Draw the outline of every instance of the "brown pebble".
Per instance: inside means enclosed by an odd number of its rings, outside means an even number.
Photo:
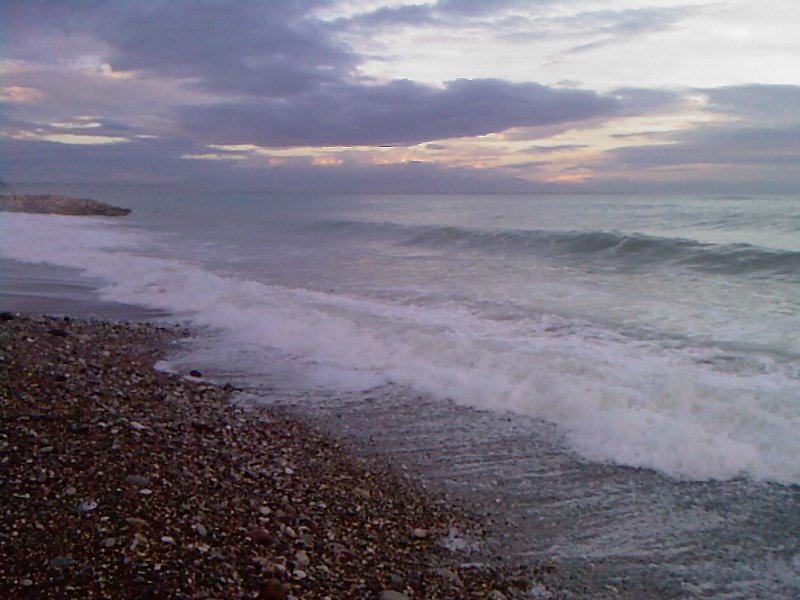
[[[267,530],[262,527],[253,527],[248,533],[248,537],[257,543],[264,545],[269,545],[272,539],[272,537]]]
[[[288,587],[275,578],[271,578],[261,587],[260,596],[263,600],[284,600],[290,591]]]

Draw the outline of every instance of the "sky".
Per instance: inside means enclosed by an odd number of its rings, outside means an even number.
[[[377,0],[1,0],[0,5],[0,178],[12,184],[47,182],[125,184],[274,191],[439,192],[795,192],[800,191],[800,2],[793,0],[435,0],[413,3]]]

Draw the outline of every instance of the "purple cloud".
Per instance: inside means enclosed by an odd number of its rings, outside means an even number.
[[[616,97],[600,95],[592,91],[554,88],[534,83],[517,84],[494,79],[452,81],[439,88],[399,79],[383,85],[342,84],[323,87],[310,93],[296,96],[291,102],[263,99],[258,102],[220,104],[212,106],[186,108],[180,113],[179,124],[183,131],[211,143],[250,143],[268,146],[314,146],[414,144],[437,139],[482,135],[501,131],[518,126],[550,125],[615,114],[624,106]]]

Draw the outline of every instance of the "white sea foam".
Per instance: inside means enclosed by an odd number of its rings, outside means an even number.
[[[105,219],[7,214],[1,254],[22,262],[45,262],[79,269],[108,283],[101,291],[106,298],[170,311],[201,325],[221,329],[226,344],[271,347],[310,363],[339,383],[351,372],[353,385],[391,381],[480,409],[522,414],[544,419],[560,426],[571,446],[588,459],[656,469],[683,479],[728,478],[742,475],[785,483],[800,483],[800,435],[800,383],[795,365],[778,364],[768,356],[738,358],[715,348],[666,347],[653,341],[639,341],[588,323],[553,317],[493,321],[453,303],[419,305],[283,287],[218,274],[181,259],[144,255],[154,247],[150,236]]]

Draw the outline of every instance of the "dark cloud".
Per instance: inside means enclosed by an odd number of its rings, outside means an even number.
[[[619,148],[607,154],[612,161],[630,166],[652,168],[657,167],[687,165],[782,165],[796,168],[800,160],[800,124],[790,127],[708,126],[672,135],[671,143]]]
[[[335,41],[319,21],[309,15],[310,10],[324,3],[318,1],[266,2],[251,0],[228,2],[217,0],[162,0],[134,5],[136,9],[111,15],[96,26],[96,32],[111,46],[110,63],[115,69],[144,71],[162,76],[193,79],[206,88],[227,92],[284,96],[308,90],[322,84],[340,80],[355,66],[357,59],[345,46]]]
[[[772,123],[781,122],[800,123],[800,86],[794,85],[774,85],[753,84],[749,85],[728,86],[701,90],[709,100],[709,109],[724,112],[754,120],[765,121]]]
[[[663,139],[664,143],[620,148],[607,154],[608,159],[614,163],[641,168],[654,168],[699,165],[712,165],[734,169],[745,166],[770,166],[800,173],[797,167],[800,163],[800,86],[786,85],[742,85],[699,90],[709,99],[704,109],[712,114],[724,113],[737,118],[731,121],[724,121],[675,132],[630,134],[637,137],[645,135],[657,139]]]
[[[614,114],[623,107],[618,99],[586,90],[560,89],[533,83],[516,84],[494,79],[456,80],[439,88],[402,80],[374,86],[347,84],[325,87],[287,102],[265,100],[257,103],[232,103],[185,109],[178,120],[184,131],[213,143],[250,143],[268,146],[314,146],[414,144],[430,140],[489,134],[518,126],[549,125]]]

